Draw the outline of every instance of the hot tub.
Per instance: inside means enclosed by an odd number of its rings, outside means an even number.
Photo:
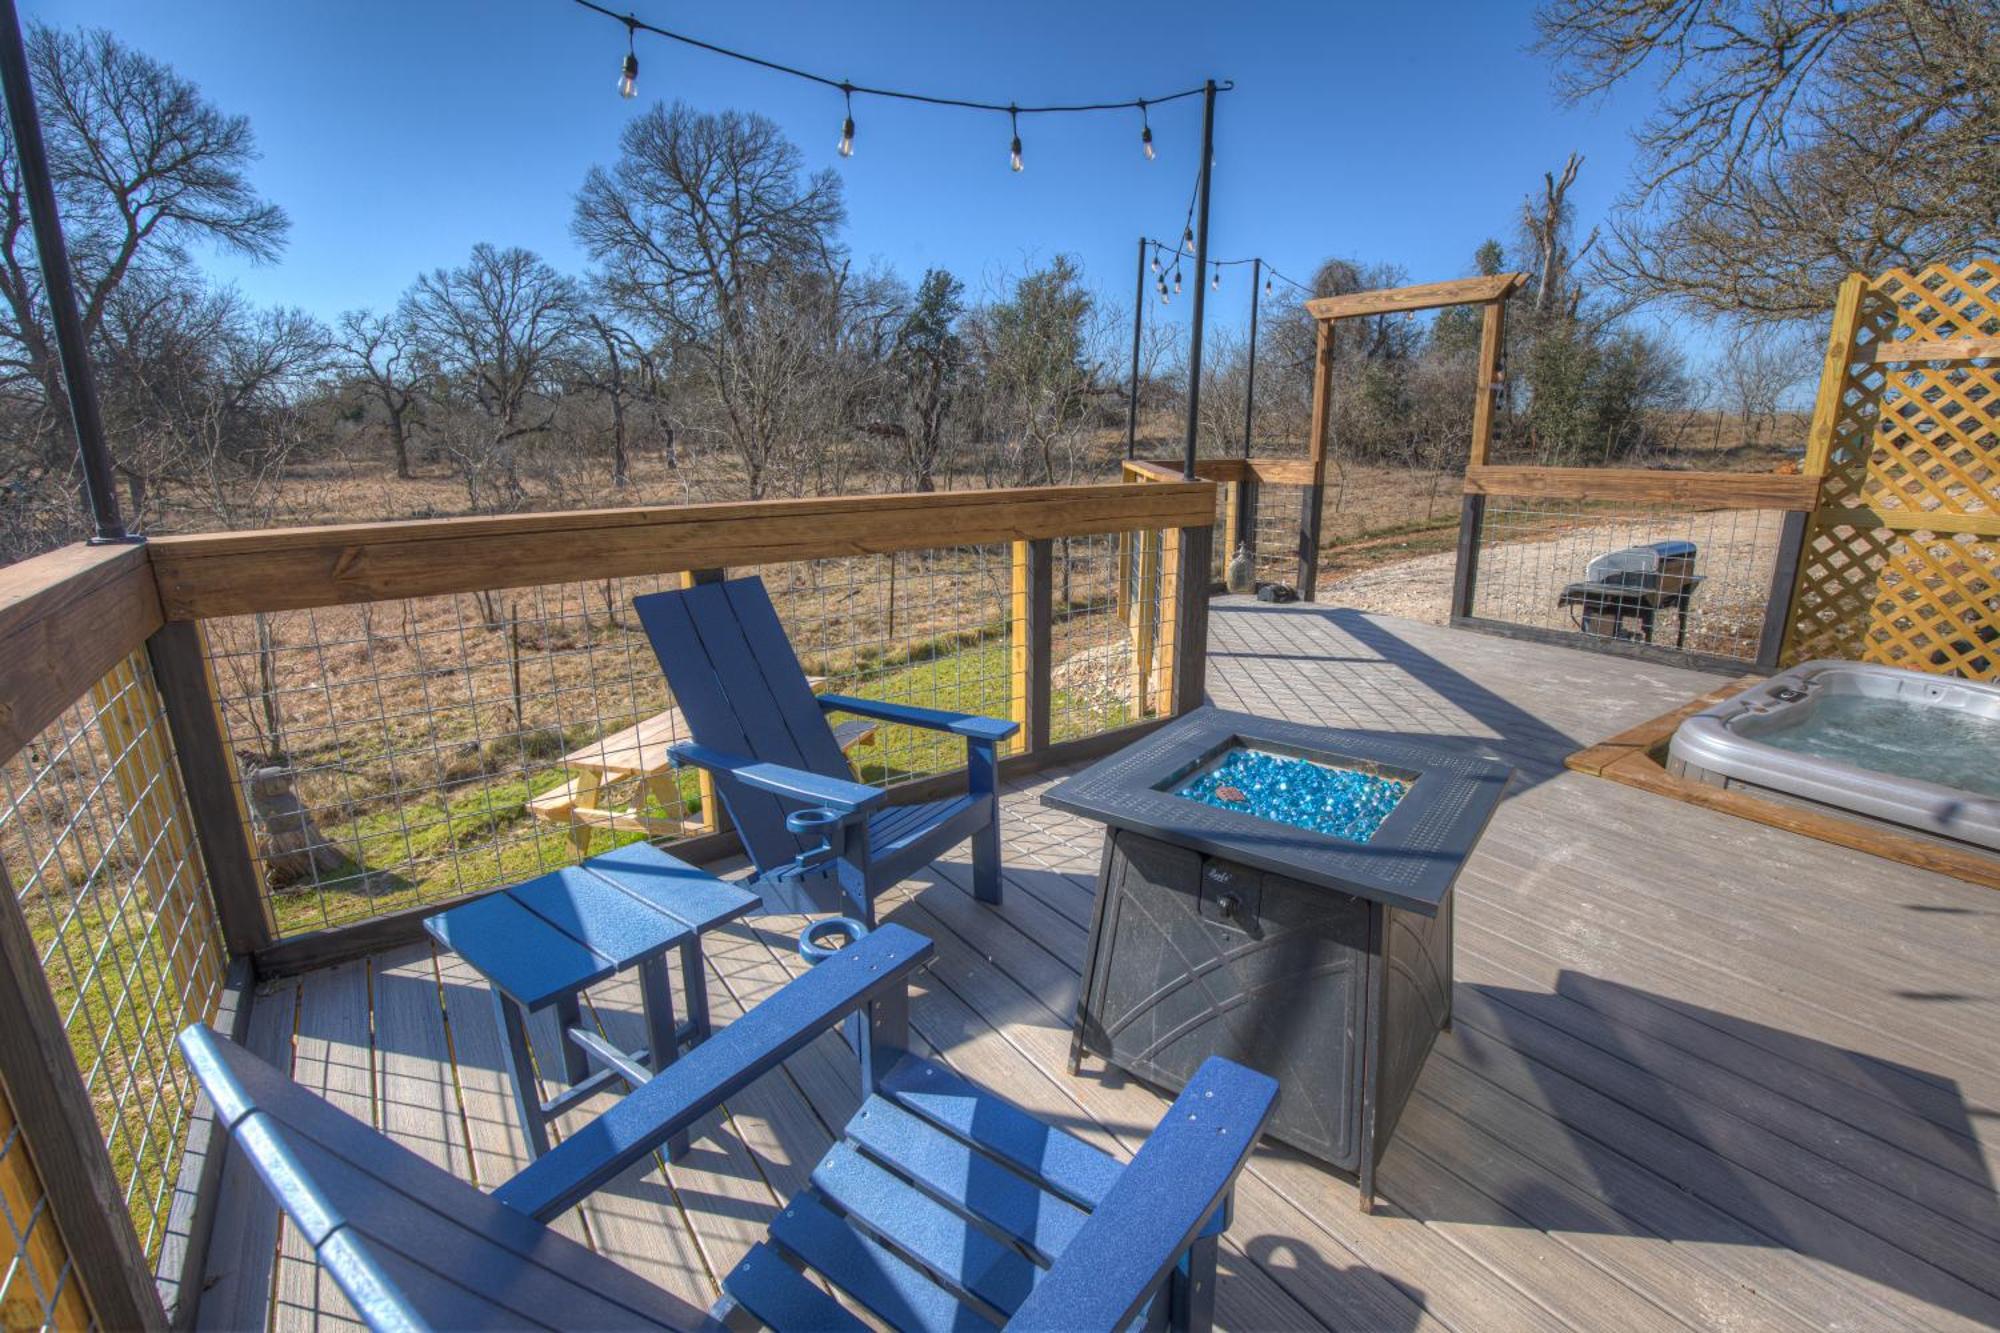
[[[1685,720],[1671,740],[1668,770],[1715,785],[1753,790],[1783,799],[1826,807],[1928,835],[2000,852],[2000,686],[1848,661],[1820,660],[1797,666]]]

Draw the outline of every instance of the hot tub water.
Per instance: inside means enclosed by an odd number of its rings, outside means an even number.
[[[1890,773],[2000,798],[2000,720],[1964,710],[1914,704],[1901,699],[1831,693],[1815,700],[1794,725],[1757,733],[1757,739],[1777,748],[1837,761],[1873,772]]]

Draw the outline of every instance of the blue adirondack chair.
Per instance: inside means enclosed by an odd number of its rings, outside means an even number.
[[[1221,1059],[1207,1061],[1128,1165],[908,1052],[908,978],[932,958],[931,941],[892,923],[831,954],[487,1195],[293,1083],[259,1058],[199,1025],[181,1032],[180,1047],[232,1139],[361,1316],[372,1328],[713,1328],[756,1320],[772,1328],[861,1330],[865,1325],[800,1271],[814,1271],[882,1321],[897,1328],[1124,1329],[1143,1316],[1149,1325],[1201,1331],[1211,1324],[1217,1238],[1227,1224],[1229,1193],[1276,1101],[1274,1081]],[[859,1056],[866,1100],[798,1195],[723,1282],[723,1297],[706,1315],[545,1226],[834,1024],[866,1010]]]
[[[991,904],[1001,900],[996,747],[1020,728],[1013,721],[836,695],[814,695],[761,580],[752,576],[637,597],[633,603],[694,739],[671,749],[674,761],[707,769],[758,873],[748,886],[774,911],[842,912],[872,925],[874,897],[970,837],[975,897]],[[824,715],[832,711],[956,734],[966,742],[968,786],[964,796],[890,807],[882,789],[857,783]]]

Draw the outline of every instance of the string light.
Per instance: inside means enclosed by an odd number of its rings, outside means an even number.
[[[1183,246],[1188,254],[1195,254],[1195,242],[1193,230],[1191,224],[1184,229]]]
[[[638,76],[639,66],[635,48],[636,38],[636,22],[628,17],[626,21],[628,36],[628,51],[622,63],[620,76],[617,86],[620,97],[629,100],[636,96],[636,81]]]
[[[1180,294],[1182,287],[1182,282],[1181,273],[1177,265],[1173,272],[1172,279],[1172,289],[1175,294]]]
[[[1150,262],[1150,269],[1153,274],[1157,276],[1161,273],[1162,269],[1161,263],[1156,248]]]
[[[1272,294],[1273,290],[1272,279],[1267,277],[1264,284],[1264,292],[1267,296]]]
[[[1011,123],[1010,167],[1017,172],[1024,167],[1018,123],[1020,114],[1064,114],[1108,112],[1139,109],[1142,120],[1141,147],[1148,161],[1156,157],[1148,113],[1152,106],[1205,96],[1210,86],[1217,92],[1233,91],[1234,83],[1226,80],[1152,97],[1117,101],[1041,104],[1028,106],[930,94],[894,88],[856,84],[704,40],[637,19],[632,13],[620,13],[597,0],[572,0],[577,6],[625,25],[628,35],[628,52],[622,64],[618,90],[622,97],[635,98],[638,64],[634,44],[639,31],[772,72],[842,91],[846,106],[839,148],[841,156],[851,156],[853,135],[852,97],[856,94],[913,102],[928,105],[1008,114]]]
[[[1211,289],[1219,292],[1221,274],[1220,267],[1217,266],[1212,276],[1211,285]]]

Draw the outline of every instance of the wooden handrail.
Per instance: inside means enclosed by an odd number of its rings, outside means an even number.
[[[145,548],[137,545],[90,546],[80,543],[0,568],[0,684],[0,763],[10,759],[127,656],[140,647],[162,622],[162,613]]]
[[[1966,336],[1942,339],[1932,338],[1898,341],[1889,341],[1873,344],[1869,350],[1870,359],[1876,363],[1959,361],[1979,359],[2000,359],[2000,336]]]
[[[1142,479],[1148,482],[1183,482],[1182,464],[1160,460],[1128,459],[1123,464],[1123,472],[1128,481]],[[1251,460],[1223,458],[1197,460],[1196,473],[1200,480],[1221,483],[1229,483],[1241,480],[1249,470]]]
[[[1467,468],[1465,494],[1591,501],[1614,500],[1733,509],[1811,510],[1817,500],[1819,479],[1796,475],[1667,471],[1636,469],[1554,468],[1487,465]]]
[[[165,618],[178,620],[718,567],[751,565],[1133,530],[1210,525],[1214,522],[1215,498],[1212,484],[1178,482],[1145,486],[1097,485],[714,504],[328,526],[155,539],[150,548]]]

